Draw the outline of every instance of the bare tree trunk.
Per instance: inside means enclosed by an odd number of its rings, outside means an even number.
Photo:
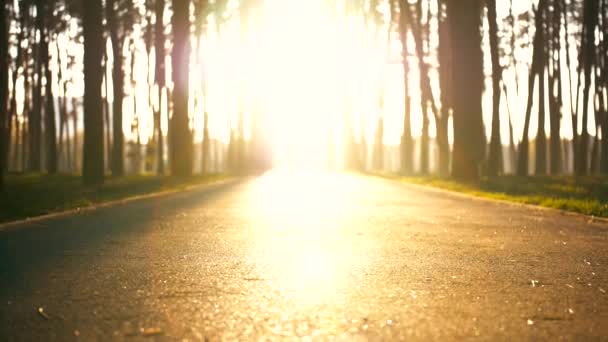
[[[104,57],[103,70],[105,90],[105,97],[103,101],[103,111],[105,127],[106,159],[107,165],[111,165],[112,157],[111,155],[112,151],[111,126],[110,113],[110,104],[108,99],[109,89],[108,69],[108,60],[107,51],[104,45]]]
[[[439,151],[439,174],[444,177],[449,175],[450,149],[448,135],[448,127],[450,112],[452,105],[452,88],[452,69],[451,50],[449,32],[449,18],[446,14],[447,0],[438,0],[437,4],[439,9],[438,17],[439,43],[438,51],[439,59],[439,75],[441,111],[441,117],[436,121],[437,136],[437,140]]]
[[[173,115],[170,125],[172,126],[171,139],[171,167],[172,175],[177,177],[190,176],[192,173],[192,140],[189,128],[188,110],[189,82],[189,73],[190,53],[191,49],[190,40],[189,1],[179,0],[173,0],[173,16],[172,20],[173,34],[172,68],[174,88],[173,95]]]
[[[102,8],[101,0],[83,0],[83,13],[84,59],[84,79],[85,83],[84,96],[84,137],[83,160],[83,182],[87,185],[97,185],[104,183],[104,145],[102,105],[101,91],[103,72],[101,64],[102,60],[103,47]]]
[[[52,79],[52,73],[50,65],[49,42],[51,38],[48,28],[50,25],[48,16],[52,15],[53,10],[50,4],[54,4],[51,0],[44,4],[45,22],[45,28],[44,32],[41,36],[41,63],[43,64],[45,72],[45,105],[45,121],[46,153],[46,169],[49,174],[53,174],[57,173],[57,151],[56,128],[54,96],[52,89],[53,80]]]
[[[502,153],[502,146],[500,132],[500,104],[501,94],[500,83],[502,76],[502,68],[499,61],[498,32],[496,8],[496,0],[486,0],[486,4],[488,12],[489,35],[490,45],[490,52],[492,64],[492,94],[493,96],[491,133],[490,146],[488,161],[488,175],[495,176],[503,172]]]
[[[404,78],[404,97],[405,101],[404,108],[404,122],[403,131],[401,139],[401,172],[407,175],[411,174],[413,171],[413,142],[411,129],[410,106],[411,102],[409,94],[409,70],[407,37],[408,39],[407,19],[405,15],[405,6],[409,6],[406,0],[399,0],[400,15],[399,20],[399,31],[402,48],[402,62]]]
[[[543,14],[547,5],[547,0],[539,0],[538,8],[535,19],[535,23],[536,31],[533,43],[533,49],[532,64],[529,75],[528,84],[528,99],[526,109],[523,134],[518,150],[517,175],[522,176],[528,175],[529,154],[529,127],[534,95],[535,80],[541,66],[542,44],[542,12]]]
[[[552,72],[549,75],[549,101],[550,125],[551,129],[550,138],[550,170],[551,174],[557,174],[561,173],[562,164],[561,151],[561,126],[563,99],[562,94],[561,42],[561,23],[562,13],[561,4],[562,0],[555,0],[552,15],[551,38],[549,41],[551,45],[550,54],[551,57],[556,56],[556,58],[549,58],[549,63]]]
[[[416,2],[416,9],[417,15],[415,20],[410,6],[407,2],[401,7],[402,13],[406,18],[410,25],[411,31],[415,42],[415,46],[418,62],[418,66],[420,77],[421,105],[422,119],[423,124],[421,142],[421,167],[420,169],[421,173],[428,173],[428,167],[429,139],[428,135],[429,115],[428,111],[430,105],[436,122],[439,122],[439,114],[432,91],[430,84],[429,72],[429,68],[427,64],[424,60],[424,53],[421,16],[421,1]]]
[[[479,178],[479,165],[485,157],[485,139],[482,115],[483,69],[483,57],[481,47],[481,34],[480,30],[481,12],[481,4],[479,0],[463,0],[459,1],[448,1],[447,8],[451,36],[453,64],[459,66],[453,69],[453,99],[454,146],[453,152],[452,174],[456,179],[475,180]]]
[[[539,100],[538,109],[539,110],[538,117],[538,127],[536,139],[535,168],[535,175],[546,175],[546,150],[547,146],[546,144],[545,119],[545,69],[542,65],[539,72],[539,93],[538,102]]]
[[[588,157],[589,133],[587,128],[591,79],[591,74],[595,58],[595,53],[594,49],[595,41],[595,31],[597,26],[598,0],[584,0],[583,34],[581,36],[581,55],[580,63],[583,68],[585,81],[583,91],[582,133],[580,138],[580,142],[578,148],[578,156],[579,162],[575,164],[578,166],[575,171],[577,175],[584,175],[588,173]]]
[[[79,147],[78,128],[78,104],[76,99],[72,97],[72,115],[73,123],[72,121],[73,127],[73,156],[72,161],[73,159],[73,165],[72,169],[73,173],[79,173],[79,151],[80,145]]]
[[[156,19],[155,28],[155,64],[155,75],[158,88],[158,109],[155,115],[155,126],[157,138],[157,173],[162,176],[165,173],[164,154],[164,142],[162,130],[162,112],[163,104],[162,99],[165,83],[165,36],[163,19],[164,15],[165,4],[164,0],[156,0],[155,7],[155,15]]]
[[[39,41],[35,48],[35,55],[34,64],[35,62],[34,80],[33,109],[30,122],[30,148],[29,159],[30,165],[29,169],[36,172],[41,171],[41,158],[42,108],[42,69],[43,65],[41,60],[42,50],[43,50],[42,45]],[[36,15],[35,26],[39,37],[44,37],[44,4],[45,0],[36,0]]]
[[[119,38],[118,29],[118,22],[116,16],[115,0],[107,0],[106,5],[106,15],[112,47],[113,59],[112,73],[113,85],[113,119],[112,121],[113,125],[112,129],[113,137],[112,152],[111,171],[113,176],[119,177],[124,175],[124,148],[123,119],[123,113],[122,109],[124,96],[124,81],[123,58],[122,51],[124,40]]]
[[[0,0],[0,138],[0,164],[0,191],[4,190],[4,175],[6,166],[5,139],[7,128],[7,124],[8,110],[7,106],[8,102],[8,98],[9,64],[8,44],[9,42],[8,22],[9,15],[6,0]]]

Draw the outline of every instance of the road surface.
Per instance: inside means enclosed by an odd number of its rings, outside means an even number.
[[[113,206],[79,214],[18,225],[0,232],[0,340],[99,340],[259,340],[263,339],[412,340],[573,340],[608,340],[608,224],[581,216],[466,197],[376,178],[352,175],[311,173],[290,174],[278,171],[256,178],[219,184],[187,192]]]

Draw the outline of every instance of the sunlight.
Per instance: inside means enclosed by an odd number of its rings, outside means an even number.
[[[209,84],[206,103],[214,123],[222,120],[222,124],[211,124],[215,135],[227,143],[230,132],[219,132],[214,129],[228,126],[237,129],[239,113],[245,113],[245,133],[249,138],[254,119],[259,121],[260,134],[272,145],[275,164],[324,165],[330,155],[340,155],[345,133],[345,116],[350,116],[357,141],[363,135],[368,140],[372,140],[380,111],[378,98],[387,95],[391,97],[390,105],[383,109],[383,114],[392,118],[387,136],[391,143],[398,143],[402,124],[402,101],[398,100],[402,83],[398,64],[388,62],[386,37],[370,33],[359,16],[350,17],[342,13],[334,13],[326,1],[286,1],[273,0],[265,2],[257,12],[250,13],[245,28],[238,20],[224,24],[220,32],[207,36],[200,63],[206,65],[204,74]],[[200,72],[200,66],[192,69]],[[397,84],[397,89],[388,86]]]
[[[345,224],[353,214],[348,212],[346,199],[353,186],[352,179],[341,174],[335,174],[313,169],[295,171],[287,168],[282,168],[267,173],[256,183],[250,197],[250,212],[253,217],[253,227],[256,244],[255,263],[260,274],[272,274],[271,284],[279,291],[300,305],[317,305],[339,294],[339,289],[348,284],[348,278],[356,264],[360,266],[362,261],[353,249],[353,244],[343,243],[350,236],[343,231],[348,228]]]

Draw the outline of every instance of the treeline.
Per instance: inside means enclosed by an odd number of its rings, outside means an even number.
[[[135,168],[162,174],[169,173],[176,176],[187,176],[193,172],[194,144],[201,146],[198,169],[203,173],[214,168],[210,165],[211,157],[225,164],[223,168],[236,171],[250,166],[235,159],[244,154],[242,123],[235,131],[228,146],[210,139],[207,114],[205,113],[202,141],[195,142],[188,112],[190,54],[197,46],[191,47],[191,33],[202,39],[208,16],[216,16],[216,23],[221,23],[226,12],[227,0],[208,1],[204,0],[184,1],[147,0],[139,3],[129,0],[0,0],[0,58],[0,131],[1,173],[9,169],[21,172],[82,172],[84,184],[101,184],[107,174],[122,177],[125,173],[125,160],[131,160]],[[138,99],[136,70],[138,63],[147,63],[148,102],[143,109]],[[126,141],[123,127],[125,122],[123,113],[127,97],[131,97],[134,117],[130,124],[134,141]],[[153,132],[151,140],[142,145],[140,121],[144,115],[153,115]],[[136,49],[137,42],[144,40],[145,57]],[[191,5],[194,9],[194,20],[191,21]],[[162,125],[169,128],[163,133]]]
[[[0,0],[0,181],[7,170],[55,173],[61,171],[81,172],[85,184],[102,184],[106,175],[123,176],[127,157],[145,164],[144,170],[186,177],[195,170],[210,171],[211,156],[233,170],[267,167],[269,158],[252,155],[260,143],[246,140],[242,115],[232,131],[225,152],[220,142],[210,139],[207,111],[204,115],[201,141],[195,141],[190,111],[191,96],[190,65],[201,62],[199,43],[204,38],[210,16],[218,26],[228,18],[229,0]],[[514,13],[512,0],[508,14],[498,16],[496,0],[349,0],[327,2],[377,22],[386,20],[381,8],[389,8],[388,33],[401,41],[405,107],[400,152],[401,171],[406,174],[430,172],[430,144],[437,144],[439,174],[464,179],[504,174],[500,114],[506,104],[509,122],[509,160],[516,160],[517,174],[563,174],[566,156],[573,159],[576,175],[608,172],[608,124],[608,79],[606,75],[608,19],[608,0],[531,0],[529,12]],[[149,141],[141,143],[141,115],[135,115],[131,125],[134,141],[125,141],[123,112],[127,97],[132,97],[133,112],[152,116],[153,133]],[[483,121],[482,98],[485,90],[484,56],[490,55],[491,67],[492,120],[488,123]],[[519,94],[518,68],[528,68],[525,112],[511,112],[509,101]],[[345,166],[360,169],[362,157],[353,132],[346,135]],[[136,68],[145,62],[148,73],[145,109],[138,100]],[[383,122],[380,117],[373,145],[373,167],[382,169]],[[413,144],[412,106],[419,106],[422,113],[422,133],[418,144]],[[573,153],[566,155],[561,124],[564,117],[571,117]],[[530,168],[530,121],[536,115],[539,129],[534,140],[534,167]],[[247,11],[257,5],[256,0],[239,0],[237,8],[239,20],[246,21]],[[514,137],[512,120],[524,121],[522,137]],[[418,95],[413,97],[411,73],[419,73]],[[593,137],[588,129],[591,114],[597,132]],[[517,95],[507,92],[511,81],[516,83]],[[138,53],[137,44],[143,40],[146,54]],[[531,51],[523,61],[516,50]],[[431,123],[435,126],[436,139],[430,137]],[[206,84],[197,84],[198,89],[205,92]],[[492,128],[486,138],[485,124]],[[548,119],[550,131],[543,129]]]
[[[437,144],[438,174],[466,179],[475,179],[482,175],[494,176],[505,173],[504,160],[512,160],[517,174],[523,176],[532,173],[539,175],[564,173],[570,157],[576,174],[605,173],[608,169],[608,138],[607,81],[605,66],[608,53],[608,3],[604,0],[541,0],[529,2],[530,12],[515,13],[513,0],[509,2],[508,12],[498,16],[496,0],[467,0],[459,1],[437,0],[390,0],[390,17],[389,34],[397,36],[401,43],[405,94],[405,114],[400,157],[401,171],[406,174],[419,173],[428,175],[431,163],[429,158],[430,144]],[[510,106],[519,96],[520,86],[519,71],[523,66],[528,67],[525,113],[512,112]],[[351,1],[355,8],[374,20],[382,20],[382,14],[377,10],[383,1],[373,0],[370,7],[367,1]],[[418,105],[422,113],[422,133],[416,144],[413,137],[411,122],[412,107]],[[508,156],[504,156],[501,135],[501,112],[506,107],[508,113],[509,139]],[[482,98],[485,90],[492,91],[492,122],[484,122],[482,116]],[[537,116],[538,127],[534,142],[534,165],[530,165],[530,124],[533,115]],[[373,154],[381,154],[383,123],[380,117],[374,143]],[[571,119],[573,139],[562,140],[562,117]],[[361,167],[364,155],[350,151],[348,165]],[[413,98],[410,79],[414,71],[419,74],[418,98]],[[524,123],[522,137],[514,137],[513,123],[516,119]],[[594,115],[596,134],[591,137],[588,128],[590,115]],[[491,74],[484,73],[484,55],[489,55]],[[380,157],[373,156],[372,168],[381,169]],[[430,121],[434,121],[436,139],[430,139]],[[509,82],[514,83],[517,94],[508,93]],[[484,83],[487,76],[491,77],[491,89],[485,89]],[[490,127],[490,136],[486,137],[484,124]],[[577,52],[577,58],[570,57],[572,50]],[[453,144],[448,140],[453,132]],[[544,130],[548,119],[549,131]],[[530,56],[523,61],[521,55]]]

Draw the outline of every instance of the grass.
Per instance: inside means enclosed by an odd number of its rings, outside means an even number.
[[[102,186],[88,187],[83,186],[80,177],[71,175],[53,175],[33,174],[13,175],[6,176],[5,192],[0,192],[0,223],[78,208],[83,208],[100,203],[142,195],[172,190],[182,190],[194,185],[207,183],[225,178],[225,176],[218,175],[198,176],[180,180],[167,177],[145,175],[129,176],[115,179],[111,178],[106,179],[106,183]]]
[[[404,182],[422,185],[488,198],[542,206],[601,217],[608,217],[608,177],[591,176],[587,177],[561,176],[533,176],[527,177],[505,176],[490,178],[485,178],[477,182],[462,182],[450,179],[445,179],[434,177],[410,177],[388,176]]]

